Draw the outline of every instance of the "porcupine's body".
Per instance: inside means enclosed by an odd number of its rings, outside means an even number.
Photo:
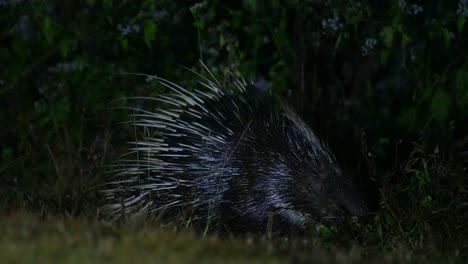
[[[159,82],[172,90],[174,94],[153,98],[165,105],[158,109],[144,110],[136,109],[135,124],[137,128],[144,128],[146,136],[136,140],[131,149],[135,157],[122,163],[124,167],[107,187],[105,193],[108,203],[104,210],[114,217],[131,217],[152,212],[179,212],[181,208],[196,222],[202,222],[212,227],[227,226],[252,229],[264,227],[267,221],[273,221],[274,227],[302,227],[307,223],[331,220],[347,215],[361,215],[366,211],[366,207],[349,178],[343,176],[332,155],[313,133],[292,111],[281,105],[266,92],[237,80],[235,89],[227,90],[206,79],[202,89],[190,92],[175,84],[158,78]]]

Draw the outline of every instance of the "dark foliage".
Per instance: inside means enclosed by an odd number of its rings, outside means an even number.
[[[467,1],[364,1],[358,0],[264,1],[260,0],[230,1],[81,1],[1,0],[0,5],[0,139],[0,205],[3,211],[21,208],[46,213],[95,215],[99,199],[95,190],[103,181],[107,163],[116,159],[132,136],[131,127],[115,125],[128,119],[126,111],[111,111],[113,107],[134,105],[124,99],[134,95],[154,96],[164,91],[161,87],[149,89],[143,78],[122,73],[154,74],[190,87],[193,74],[179,66],[199,67],[198,60],[204,61],[220,78],[228,80],[228,71],[239,73],[259,86],[270,88],[273,93],[287,100],[330,146],[341,164],[347,168],[361,184],[376,214],[366,222],[353,222],[344,229],[325,227],[319,232],[327,239],[359,238],[360,243],[385,248],[403,243],[415,249],[437,247],[452,254],[451,247],[456,245],[466,251],[468,208],[468,74]]]

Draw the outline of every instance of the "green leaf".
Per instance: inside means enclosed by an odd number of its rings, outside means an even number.
[[[224,46],[226,42],[226,40],[223,34],[220,34],[219,39],[219,44],[220,46]]]
[[[195,28],[197,28],[199,30],[203,30],[205,26],[205,22],[203,20],[199,19],[198,19],[196,20],[195,20],[194,24]]]
[[[416,122],[418,119],[418,115],[419,111],[418,107],[414,106],[407,109],[403,109],[400,113],[396,120],[399,125],[404,128],[408,130],[412,130],[416,126]]]
[[[146,22],[144,28],[144,40],[146,45],[151,48],[151,40],[152,42],[155,38],[156,33],[157,31],[157,27],[155,23],[153,21],[149,20],[147,21]]]
[[[448,30],[449,29],[444,28],[443,27],[442,32],[444,44],[447,48],[450,46],[450,40],[451,42],[450,33]]]
[[[457,21],[457,25],[459,33],[462,33],[464,26],[466,20],[465,17],[461,16],[459,16]]]
[[[253,11],[255,10],[257,2],[256,0],[243,0],[243,4],[248,10]]]
[[[68,39],[64,38],[63,37],[60,41],[60,45],[59,46],[62,57],[66,58],[68,56],[69,52],[70,44]]]
[[[331,235],[332,234],[332,230],[326,226],[322,224],[320,225],[319,225],[317,230],[323,237],[327,237]]]
[[[42,32],[46,40],[47,45],[50,46],[53,44],[55,35],[55,29],[53,25],[52,21],[49,17],[45,17],[42,24]]]
[[[449,94],[448,94],[444,91],[441,89],[437,89],[432,99],[431,104],[431,113],[432,111],[434,117],[439,123],[443,123],[447,119],[451,104],[451,100]]]
[[[415,176],[418,182],[419,188],[420,189],[424,188],[425,186],[426,185],[431,182],[430,178],[428,174],[424,172],[419,170],[414,170]]]
[[[381,34],[383,39],[383,41],[386,47],[390,48],[392,46],[394,37],[394,32],[392,27],[386,27],[382,30]]]
[[[468,92],[468,71],[464,70],[465,69],[461,69],[457,71],[457,75],[456,80],[457,90],[465,92]]]
[[[384,50],[381,50],[379,54],[380,56],[380,62],[382,65],[386,65],[390,56],[390,50],[386,49],[382,49]]]
[[[465,69],[461,69],[457,71],[456,81],[457,103],[462,110],[468,115],[468,108],[467,110],[468,104],[468,71],[464,70]]]
[[[343,37],[343,33],[340,33],[338,36],[336,41],[335,44],[332,54],[332,58],[335,58],[336,54],[337,51],[341,43]]]
[[[411,39],[407,34],[403,33],[401,43],[402,47],[406,47],[406,46],[411,40]]]
[[[121,38],[120,40],[120,44],[123,49],[126,50],[128,46],[128,39],[126,38]]]

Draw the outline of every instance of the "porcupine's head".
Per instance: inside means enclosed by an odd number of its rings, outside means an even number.
[[[163,85],[172,90],[174,94],[151,99],[163,104],[156,109],[135,109],[135,126],[145,131],[142,137],[137,138],[130,149],[134,156],[122,161],[123,168],[109,184],[104,194],[109,203],[102,209],[115,217],[131,217],[152,212],[185,210],[192,220],[199,220],[214,227],[221,225],[252,229],[260,228],[272,219],[275,227],[301,227],[308,223],[334,220],[346,215],[361,215],[366,211],[366,207],[352,181],[343,175],[330,152],[304,123],[290,110],[265,91],[260,90],[240,80],[235,81],[236,90],[222,89],[220,84],[205,79],[202,89],[190,91],[163,79],[156,78]]]

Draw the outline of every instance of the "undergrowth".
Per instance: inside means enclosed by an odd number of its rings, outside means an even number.
[[[194,76],[178,64],[198,71],[198,60],[202,60],[218,76],[228,79],[228,72],[240,73],[259,87],[267,88],[290,104],[330,146],[341,165],[353,173],[373,210],[370,216],[336,226],[324,226],[305,235],[321,249],[309,251],[308,243],[301,252],[294,239],[263,242],[251,256],[263,251],[305,261],[312,254],[353,259],[374,257],[385,262],[446,260],[462,262],[467,257],[468,217],[468,77],[466,20],[468,7],[467,1],[347,1],[244,1],[237,3],[210,1],[95,1],[69,2],[49,0],[45,1],[0,1],[0,115],[0,203],[1,213],[4,251],[20,245],[28,249],[46,250],[42,244],[27,244],[17,235],[24,231],[28,239],[49,240],[59,249],[62,237],[76,237],[78,244],[89,242],[89,238],[78,233],[103,224],[96,219],[101,201],[98,191],[107,177],[108,165],[126,151],[126,141],[131,141],[132,128],[120,124],[128,120],[127,112],[110,110],[119,107],[134,107],[126,98],[134,96],[155,96],[165,91],[153,88],[142,79],[126,73],[156,74],[189,87]],[[139,240],[138,236],[125,240],[133,232],[119,226],[120,241],[109,242],[98,235],[92,239],[116,246],[111,255]],[[68,231],[36,231],[55,223],[66,226]],[[190,243],[174,247],[188,247],[198,242]],[[339,254],[341,246],[350,250]],[[81,228],[80,221],[91,221]],[[71,250],[72,241],[65,246]]]

